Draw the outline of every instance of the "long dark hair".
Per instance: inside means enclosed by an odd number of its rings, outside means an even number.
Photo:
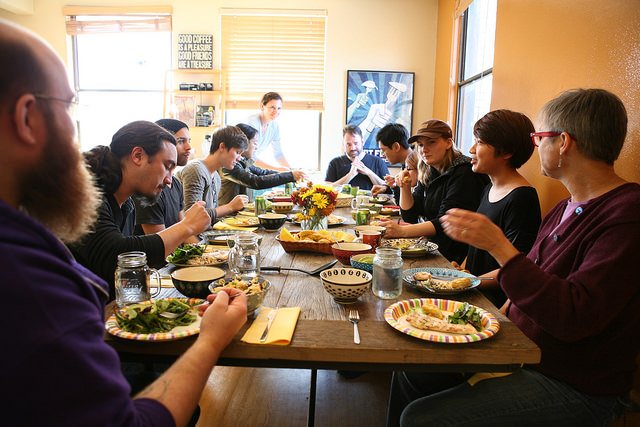
[[[150,158],[158,153],[163,147],[164,142],[169,142],[176,146],[176,139],[171,133],[154,123],[146,121],[134,121],[120,128],[113,136],[110,146],[97,146],[84,154],[85,160],[96,179],[97,184],[107,194],[112,194],[118,189],[122,180],[122,159],[131,153],[135,147],[141,147]]]

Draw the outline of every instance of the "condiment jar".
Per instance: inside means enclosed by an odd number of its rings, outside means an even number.
[[[400,296],[402,292],[402,274],[403,262],[400,249],[384,247],[377,247],[376,254],[373,260],[373,273],[372,292],[378,297],[382,299],[394,299]]]

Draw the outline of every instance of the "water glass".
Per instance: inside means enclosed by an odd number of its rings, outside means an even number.
[[[229,268],[232,273],[244,276],[254,277],[260,275],[260,250],[258,240],[258,236],[252,233],[250,233],[236,235],[234,240],[235,242],[233,248],[230,250],[228,260]]]
[[[147,267],[146,252],[133,251],[119,254],[117,258],[117,266],[114,279],[116,298],[116,303],[119,307],[142,302],[147,301],[156,296],[160,293],[161,287],[160,275],[156,270]],[[150,283],[151,275],[156,278],[157,288],[152,294]]]

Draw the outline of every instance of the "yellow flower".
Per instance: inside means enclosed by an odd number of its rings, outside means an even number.
[[[319,209],[323,209],[328,205],[328,201],[325,195],[319,193],[315,193],[312,197],[312,203]]]

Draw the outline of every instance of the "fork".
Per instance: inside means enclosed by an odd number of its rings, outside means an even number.
[[[356,344],[360,344],[360,339],[358,327],[359,318],[359,314],[357,310],[350,310],[349,313],[349,320],[354,326],[354,343]]]

